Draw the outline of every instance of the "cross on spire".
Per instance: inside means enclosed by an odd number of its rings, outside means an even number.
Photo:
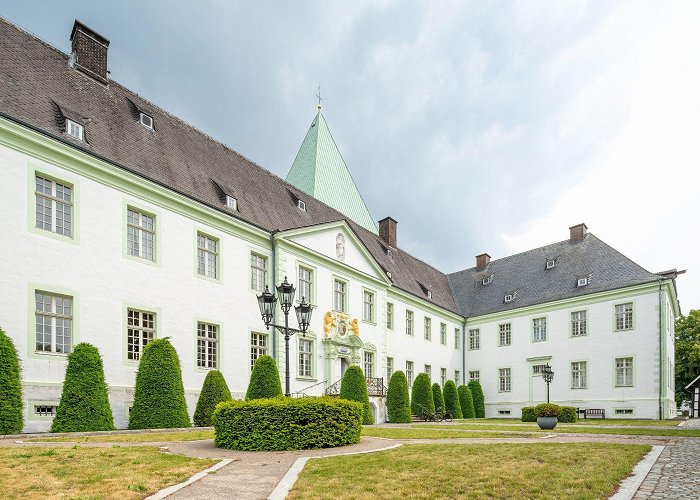
[[[320,110],[322,106],[321,103],[322,102],[321,91],[320,83],[319,82],[318,88],[318,92],[316,96],[318,99],[317,109],[318,108]]]

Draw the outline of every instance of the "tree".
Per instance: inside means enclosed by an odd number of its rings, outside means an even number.
[[[480,381],[473,380],[468,383],[468,386],[471,392],[473,400],[475,415],[476,418],[485,418],[485,404],[483,391],[479,382]]]
[[[23,428],[23,406],[21,380],[21,370],[19,360],[15,346],[11,340],[0,327],[0,434],[16,434],[21,432]]]
[[[419,373],[412,386],[411,401],[411,411],[413,415],[420,416],[422,411],[426,410],[432,413],[435,409],[430,379],[426,373]]]
[[[212,370],[207,373],[201,390],[193,417],[194,425],[202,427],[212,425],[212,415],[218,403],[232,400],[231,393],[221,372],[217,370]]]
[[[691,310],[688,316],[682,316],[678,317],[675,323],[675,395],[677,404],[681,404],[683,400],[687,400],[691,397],[685,389],[686,386],[700,374],[700,310]]]
[[[274,358],[264,355],[256,359],[254,364],[245,398],[247,400],[270,398],[281,396],[283,395],[279,373]]]
[[[191,426],[185,398],[178,353],[167,338],[153,340],[148,343],[142,353],[137,373],[134,400],[130,415],[128,429],[177,428]]]
[[[392,374],[389,384],[387,394],[387,405],[388,421],[391,423],[409,423],[412,421],[407,379],[403,371],[397,371]]]
[[[340,398],[352,401],[356,401],[362,403],[364,407],[363,412],[363,425],[370,425],[374,423],[373,415],[371,411],[367,389],[366,380],[362,370],[359,366],[354,365],[347,368],[341,380]]]
[[[463,415],[460,404],[457,388],[455,384],[452,380],[448,380],[445,384],[444,389],[444,399],[446,412],[453,418],[463,418]]]
[[[475,418],[475,413],[473,399],[471,391],[468,386],[464,385],[460,385],[458,388],[458,392],[461,410],[462,410],[463,418]]]
[[[432,391],[435,409],[441,408],[444,412],[446,408],[441,388],[439,383],[434,383],[432,386]]]
[[[114,430],[113,416],[109,402],[107,386],[105,380],[102,359],[97,348],[87,343],[79,343],[68,356],[68,360],[61,398],[51,428],[51,432],[81,432]]]

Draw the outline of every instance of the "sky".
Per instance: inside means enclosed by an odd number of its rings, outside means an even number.
[[[487,252],[495,259],[568,238],[568,227],[583,221],[594,234],[648,270],[688,269],[677,281],[682,311],[700,307],[700,37],[697,31],[700,2],[613,1],[352,1],[246,2],[224,1],[123,1],[119,2],[8,0],[0,7],[0,14],[67,53],[73,20],[77,18],[109,39],[109,76],[284,178],[316,113],[317,89],[320,83],[324,116],[374,219],[390,216],[398,221],[398,246],[447,273],[474,266],[476,254]]]

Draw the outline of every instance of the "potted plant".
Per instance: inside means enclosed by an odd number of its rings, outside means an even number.
[[[540,429],[547,430],[551,430],[555,428],[558,422],[558,418],[561,410],[559,406],[555,404],[543,403],[535,407],[535,413],[537,416],[537,422]]]

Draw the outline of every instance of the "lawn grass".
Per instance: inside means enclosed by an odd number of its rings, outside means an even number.
[[[441,439],[464,438],[522,438],[535,437],[535,433],[521,432],[476,431],[468,431],[457,429],[451,430],[443,428],[435,428],[431,429],[427,428],[405,427],[401,428],[383,427],[363,427],[362,432],[362,436],[379,437],[393,439]]]
[[[440,429],[479,430],[493,430],[491,431],[514,429],[525,432],[545,432],[554,434],[559,433],[584,434],[606,434],[629,435],[658,436],[700,437],[700,429],[687,429],[681,428],[675,429],[653,428],[626,427],[618,428],[609,428],[594,426],[580,426],[572,424],[560,424],[552,431],[544,431],[540,430],[536,423],[517,425],[479,425],[467,424],[445,425],[418,424],[414,426],[415,428],[428,429]]]
[[[591,426],[604,425],[641,426],[678,426],[683,420],[652,420],[630,419],[580,419],[574,424],[567,425],[582,425]],[[509,425],[528,425],[519,420],[511,418],[489,418],[487,419],[458,419],[454,422],[480,424],[478,423]]]
[[[153,447],[116,447],[104,448],[76,447],[49,448],[32,446],[0,448],[0,490],[3,498],[32,499],[61,498],[110,498],[131,499],[142,498],[167,486],[181,482],[195,473],[212,465],[217,461],[162,453]]]
[[[288,498],[296,499],[311,498],[354,498],[371,499],[394,498],[489,498],[508,499],[517,498],[540,499],[561,498],[594,499],[605,498],[614,492],[619,482],[631,472],[634,466],[652,447],[645,445],[624,445],[597,443],[579,443],[573,444],[532,444],[454,445],[406,445],[394,450],[362,455],[333,457],[308,461]]]
[[[129,443],[152,442],[188,441],[214,439],[214,430],[197,430],[195,431],[173,431],[151,432],[128,433],[118,434],[107,434],[88,436],[75,436],[44,438],[33,438],[26,441],[55,442],[66,442],[89,443],[102,442]]]

